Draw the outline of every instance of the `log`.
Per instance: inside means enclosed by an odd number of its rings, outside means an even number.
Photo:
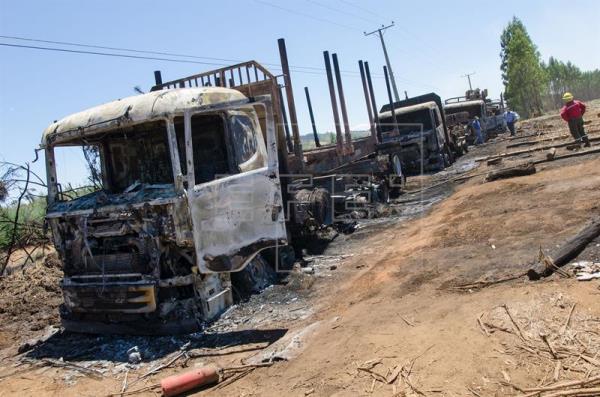
[[[500,158],[496,158],[488,160],[487,163],[488,166],[493,165],[495,165],[500,163],[504,160],[503,159],[499,157]]]
[[[544,163],[549,161],[553,161],[570,158],[575,157],[585,156],[586,155],[600,153],[600,148],[595,148],[593,149],[583,150],[578,152],[565,154],[566,155],[555,156],[553,160],[544,159],[538,160],[533,161],[533,164],[539,164]]]
[[[526,141],[509,144],[506,147],[507,149],[516,147],[525,146],[531,146],[539,143],[567,139],[573,137],[569,134],[562,135],[533,140]],[[589,136],[597,132],[600,132],[600,130],[591,130],[586,134]]]
[[[536,171],[535,165],[532,163],[527,163],[515,167],[507,168],[502,169],[488,173],[485,179],[487,183],[496,180],[509,178],[528,175],[534,174]]]
[[[546,159],[550,161],[554,160],[556,155],[556,148],[551,148],[546,154]]]
[[[560,140],[569,138],[573,137],[570,135],[561,135],[559,136],[541,139],[536,140],[519,142],[507,145],[506,148],[512,148],[524,146],[530,146],[535,145],[539,143],[547,142],[556,140]]]
[[[536,132],[534,133],[527,134],[521,135],[517,135],[513,137],[509,137],[508,140],[514,140],[532,137],[535,137],[547,134],[544,132]],[[518,130],[517,132],[519,132]]]
[[[548,261],[543,261],[546,263],[537,263],[529,270],[527,274],[530,280],[538,280],[544,277],[548,277],[554,273],[556,269],[564,266],[574,259],[585,249],[587,245],[600,235],[600,217],[596,217],[586,226],[582,229],[573,237],[566,242],[551,258],[552,265],[547,265]]]
[[[435,188],[448,183],[457,182],[461,182],[473,178],[481,176],[486,175],[486,172],[476,173],[468,173],[477,170],[473,169],[463,175],[450,179],[445,180],[441,182],[425,187],[421,189],[417,189],[404,192],[407,194],[414,194]],[[566,155],[555,156],[554,160],[543,159],[532,161],[534,165],[545,163],[551,161],[555,161],[568,158],[575,157],[584,156],[586,155],[600,153],[600,147],[596,148],[590,149],[574,153],[564,154]],[[405,202],[414,201],[412,200],[404,200],[399,203]]]
[[[570,141],[563,143],[543,146],[526,149],[522,150],[503,153],[475,159],[475,161],[486,161],[497,158],[502,158],[520,155],[522,154],[526,154],[538,151],[542,151],[547,150],[554,148],[564,147],[576,144],[581,144],[577,141]],[[589,139],[590,142],[600,141],[600,137],[594,137]]]

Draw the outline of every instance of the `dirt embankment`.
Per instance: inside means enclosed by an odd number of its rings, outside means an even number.
[[[59,285],[62,274],[61,266],[56,254],[51,254],[35,264],[27,266],[23,269],[0,279],[0,350],[24,339],[30,334],[43,329],[47,326],[59,324],[58,307],[62,301],[62,295]]]

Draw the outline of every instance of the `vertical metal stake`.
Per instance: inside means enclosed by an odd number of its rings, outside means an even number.
[[[381,128],[378,114],[378,109],[376,104],[375,93],[374,93],[372,81],[368,62],[364,63],[365,68],[365,72],[367,79],[369,89],[370,93],[372,106],[373,110],[373,116],[376,127],[377,135],[378,142],[381,143],[382,141]]]
[[[332,56],[333,66],[335,75],[338,92],[343,123],[344,123],[345,139],[345,148],[347,154],[353,153],[353,149],[351,133],[348,118],[341,76],[339,66],[337,55],[335,52]]]
[[[332,74],[331,67],[330,59],[328,51],[323,52],[325,64],[330,96],[332,107],[335,126],[336,134],[336,143],[338,155],[343,155],[343,138],[341,130],[336,96],[335,91],[334,83]]]
[[[361,59],[359,62],[359,66],[362,84],[365,98],[368,116],[370,129],[372,138],[375,143],[377,143],[377,138],[376,129],[373,118],[370,96],[365,74],[363,62]]]
[[[309,93],[308,87],[304,87],[307,103],[310,117],[313,131],[314,140],[316,147],[320,147],[321,146],[315,122],[312,106]]]

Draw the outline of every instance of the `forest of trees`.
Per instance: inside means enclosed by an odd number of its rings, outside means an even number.
[[[562,96],[564,92],[572,92],[578,99],[587,100],[600,98],[600,70],[583,71],[569,61],[565,62],[551,56],[547,63],[542,60],[541,55],[533,42],[521,20],[515,17],[504,30],[501,36],[501,65],[502,77],[505,88],[505,97],[509,106],[526,117],[540,114],[548,110],[555,109],[562,106]]]

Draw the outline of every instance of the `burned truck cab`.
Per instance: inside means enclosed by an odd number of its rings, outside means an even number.
[[[286,244],[287,239],[278,167],[277,148],[270,97],[247,98],[238,91],[219,87],[205,87],[156,91],[112,102],[69,116],[50,125],[44,132],[41,147],[45,150],[48,186],[47,221],[52,231],[55,246],[63,264],[64,276],[61,284],[64,296],[61,317],[65,327],[73,331],[157,334],[195,331],[205,322],[213,319],[232,304],[230,273],[242,270],[262,249]],[[72,189],[60,183],[62,177],[57,172],[55,149],[66,146],[80,148],[99,160],[94,166],[98,177],[97,187]],[[266,128],[261,128],[257,116],[257,108],[266,115]]]
[[[383,111],[379,115],[382,137],[382,149],[387,147],[396,151],[402,166],[402,170],[409,175],[414,175],[424,172],[441,170],[450,164],[451,160],[449,153],[444,127],[439,109],[435,102],[427,102],[413,105],[394,108],[394,117],[391,110]]]

